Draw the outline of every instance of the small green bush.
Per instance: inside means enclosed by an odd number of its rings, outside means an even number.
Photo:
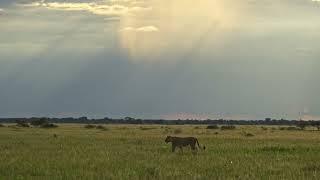
[[[219,129],[218,125],[209,125],[208,124],[207,129]]]
[[[96,129],[104,130],[108,130],[105,126],[99,125],[95,127],[97,128]]]
[[[251,133],[245,133],[245,136],[248,137],[253,137],[255,135]]]
[[[45,123],[47,124],[43,124],[39,127],[44,128],[57,128],[58,126],[58,125],[51,123]]]
[[[140,127],[140,130],[150,130],[155,129],[157,128],[151,127]]]
[[[232,125],[227,125],[225,126],[221,126],[221,130],[232,130],[236,129],[236,126]]]
[[[88,124],[83,127],[89,129],[96,128],[96,126],[91,124]]]

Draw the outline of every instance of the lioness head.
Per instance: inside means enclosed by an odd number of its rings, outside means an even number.
[[[165,140],[166,143],[173,141],[171,140],[171,136],[167,136]]]

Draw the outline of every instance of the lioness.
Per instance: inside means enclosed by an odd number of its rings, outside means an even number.
[[[181,150],[182,152],[182,147],[189,146],[189,144],[192,150],[196,150],[196,143],[200,149],[201,148],[197,139],[198,138],[192,137],[177,137],[167,136],[165,140],[166,144],[167,143],[171,142],[172,144],[172,152],[174,152],[176,147],[179,147]],[[203,146],[204,151],[205,150],[205,146]]]

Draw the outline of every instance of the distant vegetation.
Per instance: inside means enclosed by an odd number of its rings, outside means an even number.
[[[97,119],[90,119],[86,117],[74,118],[48,118],[44,117],[40,118],[35,117],[31,118],[0,118],[0,123],[14,123],[16,122],[18,126],[22,127],[37,126],[41,127],[43,124],[50,123],[72,123],[91,124],[89,125],[98,124],[150,124],[173,125],[183,125],[194,124],[199,125],[203,124],[204,125],[208,125],[206,129],[216,129],[220,124],[223,130],[230,129],[229,127],[222,127],[223,126],[246,125],[277,125],[296,126],[302,130],[308,127],[312,127],[320,131],[320,121],[313,120],[307,121],[293,120],[289,120],[281,119],[279,120],[268,118],[264,120],[226,120],[222,119],[214,120],[209,119],[207,120],[166,120],[158,119],[160,120],[154,119],[137,119],[130,117],[126,117],[122,119],[113,119],[109,118]],[[261,128],[266,128],[265,131],[269,128],[263,127]],[[90,128],[89,126],[85,128]]]
[[[225,126],[221,126],[221,128],[219,129],[224,130],[232,130],[236,129],[236,126],[232,125],[227,125]]]
[[[219,129],[218,125],[209,125],[208,124],[207,129]]]

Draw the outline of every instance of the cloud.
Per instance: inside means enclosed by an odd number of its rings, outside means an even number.
[[[144,26],[142,27],[135,28],[131,27],[127,27],[122,29],[122,31],[135,32],[158,32],[159,30],[157,27],[153,26]]]
[[[53,10],[74,11],[86,11],[97,15],[110,16],[114,16],[131,15],[140,12],[152,10],[152,7],[131,6],[118,4],[114,4],[112,5],[104,3],[76,3],[54,2],[46,2],[43,0],[42,1],[34,2],[27,4],[19,4],[26,7],[41,7]]]

